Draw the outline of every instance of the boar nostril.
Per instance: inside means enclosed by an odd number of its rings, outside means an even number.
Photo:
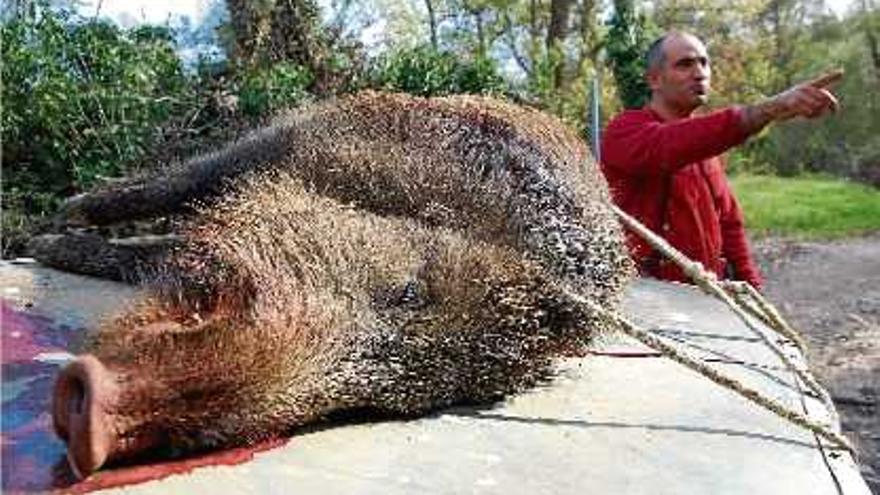
[[[59,375],[53,397],[53,419],[56,432],[68,445],[67,459],[77,478],[87,477],[102,466],[112,454],[117,444],[106,409],[114,404],[117,391],[110,373],[98,359],[90,355],[79,357],[64,368]]]
[[[68,412],[73,414],[80,415],[83,413],[83,405],[85,397],[85,389],[84,385],[80,379],[76,378],[70,380],[67,400],[68,404]]]

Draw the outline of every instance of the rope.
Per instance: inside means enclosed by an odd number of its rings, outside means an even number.
[[[614,204],[608,205],[627,227],[634,231],[654,248],[677,264],[692,281],[707,293],[721,300],[741,319],[748,329],[770,348],[785,365],[792,372],[821,400],[830,414],[834,415],[835,408],[830,395],[806,370],[796,366],[785,352],[752,322],[745,310],[724,290],[714,274],[705,270],[701,263],[692,261],[662,238],[653,232],[637,220],[623,211]],[[787,324],[781,325],[769,325],[771,329],[786,338],[790,338],[799,348],[803,343],[803,339]],[[763,309],[773,307],[753,288],[750,294],[757,301],[763,301]],[[776,321],[785,323],[775,308],[772,312],[776,317]],[[766,321],[774,321],[772,316],[766,315],[760,319]]]
[[[746,282],[719,282],[714,273],[709,272],[698,262],[691,260],[661,237],[613,204],[609,203],[609,207],[622,222],[659,252],[676,263],[689,278],[705,292],[723,301],[742,320],[746,327],[776,354],[786,367],[821,400],[836,424],[837,416],[830,394],[804,369],[797,366],[784,351],[753,323],[746,311],[765,323],[769,328],[790,341],[804,354],[806,347],[804,340],[782,317],[772,304]],[[564,290],[569,297],[584,306],[615,321],[626,334],[718,384],[733,391],[792,423],[807,429],[838,446],[855,454],[854,449],[848,440],[828,425],[819,423],[796,411],[787,408],[778,402],[730,377],[726,376],[690,355],[685,351],[642,329],[620,315],[613,314],[569,290]],[[755,304],[748,304],[747,297]],[[734,296],[728,294],[728,289]]]
[[[768,301],[752,286],[746,282],[725,280],[720,283],[725,290],[732,295],[740,305],[782,336],[787,338],[795,344],[802,354],[807,355],[807,346],[800,334],[784,319],[772,303]],[[817,387],[811,387],[812,392],[816,393],[825,406],[831,419],[831,424],[839,424],[839,418],[832,397],[824,388],[817,384]]]
[[[662,354],[724,387],[761,406],[788,421],[806,429],[826,439],[838,447],[854,452],[854,448],[845,437],[824,425],[810,419],[805,415],[789,409],[775,400],[733,378],[727,376],[691,356],[686,352],[641,328],[623,317],[602,307],[567,288],[562,288],[565,295],[587,312],[600,315],[613,321],[623,332]]]
[[[731,293],[751,311],[771,328],[790,340],[794,343],[802,353],[807,353],[807,346],[801,335],[792,327],[787,323],[773,305],[768,301],[751,285],[745,282],[725,280],[721,282],[722,286],[730,293]],[[758,307],[756,307],[746,304],[744,296],[748,296]]]

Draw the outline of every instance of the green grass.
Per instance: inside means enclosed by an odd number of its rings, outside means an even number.
[[[731,182],[746,218],[746,226],[752,234],[761,237],[769,234],[808,239],[829,239],[857,235],[872,231],[880,230],[880,191],[865,185],[823,176],[808,176],[795,178],[742,174],[732,178]]]

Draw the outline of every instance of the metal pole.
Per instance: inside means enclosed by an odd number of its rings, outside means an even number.
[[[601,162],[600,149],[600,121],[599,114],[600,110],[599,93],[599,82],[598,73],[592,82],[591,122],[592,132],[591,131],[593,153],[597,162]]]

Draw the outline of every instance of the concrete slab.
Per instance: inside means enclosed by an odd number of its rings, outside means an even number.
[[[390,421],[332,426],[294,436],[285,446],[257,454],[252,461],[240,465],[202,467],[190,473],[111,490],[107,493],[401,493],[532,493],[698,494],[770,493],[779,494],[870,494],[850,455],[824,448],[814,436],[667,359],[640,352],[646,348],[625,338],[611,337],[597,346],[596,355],[560,361],[557,378],[547,385],[488,408],[456,408],[413,421]],[[626,312],[641,324],[680,343],[715,366],[784,403],[819,418],[831,416],[818,401],[802,394],[792,374],[782,368],[780,362],[726,307],[691,287],[641,280],[632,285],[625,304]],[[3,298],[20,309],[89,323],[99,313],[117,307],[134,294],[130,287],[64,274],[31,265],[14,265],[0,264]],[[800,359],[794,346],[785,347]]]

